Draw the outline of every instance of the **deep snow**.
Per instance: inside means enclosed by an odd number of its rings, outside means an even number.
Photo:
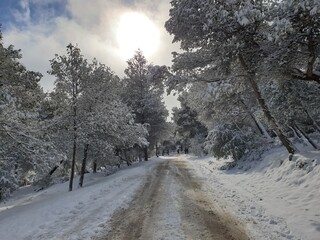
[[[190,156],[188,157],[193,166],[203,178],[205,183],[203,187],[218,203],[231,211],[241,220],[247,222],[247,227],[251,233],[254,239],[289,239],[320,240],[320,152],[301,148],[299,153],[294,155],[293,161],[288,161],[288,155],[284,148],[276,148],[264,153],[260,161],[246,161],[240,162],[237,166],[230,170],[219,170],[221,166],[225,164],[227,160],[218,160],[213,157],[198,158]]]
[[[78,178],[74,180],[74,191],[68,193],[68,183],[57,184],[43,191],[35,192],[26,189],[22,189],[15,194],[12,199],[5,203],[0,204],[0,239],[3,240],[60,239],[90,239],[90,237],[96,235],[105,225],[115,210],[119,208],[126,208],[137,190],[142,184],[147,173],[159,163],[161,159],[155,161],[137,163],[132,166],[119,171],[113,175],[105,176],[105,173],[89,174],[85,174],[84,188],[77,188]]]
[[[320,152],[303,150],[290,161],[284,148],[276,148],[265,153],[260,161],[247,161],[241,162],[234,168],[230,170],[219,170],[220,166],[225,164],[226,160],[218,160],[212,157],[199,158],[192,156],[179,155],[187,158],[187,162],[201,181],[203,190],[216,204],[230,212],[246,226],[251,237],[258,240],[287,239],[320,240]],[[85,175],[85,183],[83,188],[75,188],[73,192],[68,192],[68,183],[54,185],[44,191],[34,192],[30,187],[22,188],[14,194],[8,202],[0,204],[0,232],[1,240],[56,239],[89,239],[108,227],[108,222],[115,211],[120,208],[127,208],[134,195],[143,184],[148,173],[164,160],[154,157],[151,161],[139,163],[108,176],[103,173]],[[163,214],[163,221],[168,223],[172,222],[171,207],[165,208],[169,211]],[[173,197],[175,189],[169,187]]]

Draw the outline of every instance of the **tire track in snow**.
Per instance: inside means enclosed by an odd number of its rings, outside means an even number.
[[[249,239],[239,223],[238,223],[229,215],[220,209],[216,208],[210,200],[204,194],[201,189],[200,184],[193,176],[184,161],[180,159],[168,160],[161,164],[148,175],[147,180],[144,185],[138,192],[128,209],[121,209],[114,214],[109,223],[111,228],[93,239],[102,240],[121,240],[138,239],[142,240],[159,239],[177,240],[180,239],[194,239],[245,240]]]

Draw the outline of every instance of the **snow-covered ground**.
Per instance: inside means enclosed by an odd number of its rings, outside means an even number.
[[[248,229],[254,239],[287,239],[320,240],[320,154],[318,151],[302,150],[294,156],[292,161],[288,161],[288,155],[284,148],[276,148],[265,153],[260,161],[244,161],[234,168],[230,170],[220,170],[218,169],[227,162],[210,157],[200,158],[188,156],[188,160],[196,170],[197,174],[202,177],[203,183],[203,187],[207,193],[212,195],[212,198],[216,199],[217,203],[232,212],[241,220],[245,222]]]
[[[126,208],[128,203],[132,200],[134,194],[144,181],[147,172],[149,172],[161,162],[161,158],[147,162],[137,163],[132,166],[119,171],[112,175],[107,176],[103,173],[91,174],[86,174],[83,188],[77,189],[78,178],[75,179],[75,186],[74,191],[68,193],[68,183],[57,184],[43,191],[38,192],[30,191],[30,188],[18,190],[8,202],[0,204],[0,239],[5,240],[60,239],[90,239],[90,237],[96,235],[101,229],[106,227],[105,224],[117,208]]]
[[[260,161],[248,161],[240,162],[234,169],[222,171],[218,169],[226,162],[212,157],[199,158],[180,154],[179,159],[186,158],[188,167],[199,181],[205,194],[222,209],[232,213],[248,230],[252,240],[284,240],[288,239],[315,240],[320,240],[320,152],[305,151],[301,150],[290,162],[284,148],[276,148],[265,153]],[[125,168],[112,175],[107,176],[103,173],[85,175],[85,184],[83,188],[75,188],[73,192],[68,192],[68,183],[54,185],[44,191],[34,192],[31,187],[19,189],[8,202],[0,204],[0,239],[4,240],[77,239],[90,239],[109,228],[109,221],[115,210],[126,208],[145,181],[152,170],[165,160],[157,157],[148,162],[137,163],[130,167]],[[174,204],[171,204],[161,218],[163,222],[172,223],[175,216],[171,214]],[[175,189],[169,188],[168,196],[174,196]]]

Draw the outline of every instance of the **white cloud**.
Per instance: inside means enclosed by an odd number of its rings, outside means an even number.
[[[18,22],[29,22],[31,18],[30,11],[29,1],[27,0],[20,0],[19,5],[21,9],[18,11],[19,10],[14,11],[14,16]]]
[[[157,64],[161,64],[171,65],[171,52],[178,49],[177,45],[171,45],[172,37],[164,30],[164,23],[168,18],[169,6],[169,0],[151,1],[141,1],[139,0],[123,3],[123,0],[90,0],[68,0],[66,6],[69,16],[61,16],[52,18],[52,9],[44,8],[40,7],[50,1],[30,0],[20,0],[22,12],[15,12],[15,17],[24,23],[25,27],[21,28],[12,26],[4,32],[4,43],[14,45],[22,50],[23,57],[22,61],[28,69],[41,72],[44,76],[41,83],[45,90],[52,90],[54,78],[45,73],[50,69],[49,60],[53,58],[55,53],[64,55],[66,47],[69,43],[77,44],[86,58],[91,59],[95,57],[108,66],[117,74],[122,76],[126,63],[117,52],[116,31],[115,26],[121,14],[127,11],[140,11],[150,18],[159,29],[160,33],[160,45],[158,50],[154,55],[149,57],[147,61]],[[39,22],[35,23],[31,18],[30,1],[40,5],[35,10],[40,11],[41,17]],[[176,105],[176,100],[170,99],[167,105]],[[50,0],[51,2],[66,2],[61,0]]]

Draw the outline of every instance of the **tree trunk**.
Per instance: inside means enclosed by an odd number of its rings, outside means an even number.
[[[131,165],[131,161],[129,156],[128,155],[126,148],[124,151],[124,161],[126,162],[127,166],[130,166]]]
[[[80,188],[81,187],[83,186],[84,176],[86,168],[87,155],[88,155],[89,144],[85,144],[84,151],[84,155],[81,168],[79,183]]]
[[[144,150],[144,160],[147,161],[148,161],[148,147],[145,147]]]
[[[97,173],[97,163],[95,160],[93,163],[93,173]]]
[[[258,123],[254,116],[249,109],[243,100],[244,99],[240,99],[240,101],[243,105],[246,111],[251,118],[255,124],[257,128],[261,134],[262,135],[264,135],[264,132],[261,127]]]
[[[257,84],[254,79],[253,76],[249,76],[249,80],[251,85],[253,89],[258,102],[260,106],[261,107],[265,117],[266,117],[271,126],[273,130],[277,135],[282,143],[290,154],[294,154],[296,151],[295,147],[293,145],[288,138],[284,135],[282,131],[277,124],[267,105],[264,100],[258,87]]]
[[[296,128],[294,124],[291,126],[291,128],[296,136],[296,137],[301,138],[302,138],[301,134],[300,133]]]
[[[75,164],[76,150],[76,137],[74,137],[73,150],[72,158],[71,169],[69,184],[69,191],[72,191],[73,185],[74,172],[75,168]]]
[[[296,124],[294,124],[295,127],[303,136],[309,143],[313,148],[317,150],[319,149],[317,145],[311,140],[313,139],[310,139],[308,135]]]
[[[314,119],[310,114],[306,107],[303,105],[304,110],[307,115],[312,122],[313,125],[316,130],[320,133],[320,128],[316,121]]]
[[[268,140],[274,140],[272,138],[265,128],[265,127],[262,123],[257,120],[256,120],[258,125],[259,125],[261,130],[264,132],[264,136],[266,136]]]
[[[75,166],[76,151],[77,135],[77,124],[76,120],[77,112],[76,106],[73,106],[73,113],[74,111],[73,120],[73,148],[72,159],[71,170],[69,184],[69,191],[72,191],[73,186],[73,182]]]
[[[55,171],[59,168],[59,165],[56,165],[50,170],[49,175],[50,176],[52,176]],[[58,163],[61,164],[65,161],[63,160],[62,160]]]
[[[159,157],[159,151],[157,143],[155,146],[156,156]]]
[[[297,151],[293,145],[290,141],[283,133],[277,124],[262,95],[254,78],[254,73],[252,73],[249,69],[241,53],[239,55],[239,59],[241,64],[247,72],[248,76],[247,79],[249,82],[254,92],[256,98],[264,114],[264,115],[267,119],[273,130],[277,135],[280,140],[287,150],[289,154],[293,154]]]
[[[309,55],[308,59],[307,68],[306,74],[308,78],[311,78],[313,75],[313,70],[315,62],[317,58],[316,49],[316,44],[313,37],[311,31],[308,37],[307,36],[308,42],[308,47]]]
[[[257,128],[261,134],[261,135],[265,135],[261,127],[258,123],[254,116],[250,113],[250,115]]]

